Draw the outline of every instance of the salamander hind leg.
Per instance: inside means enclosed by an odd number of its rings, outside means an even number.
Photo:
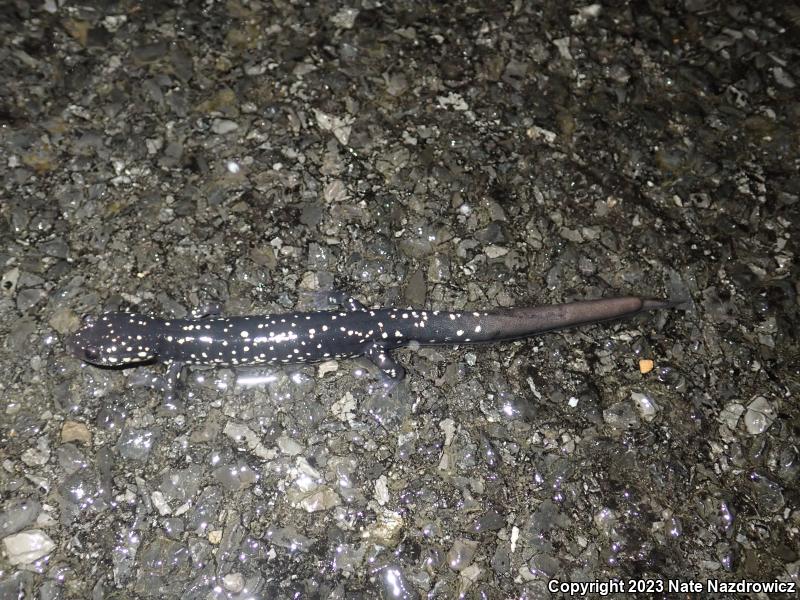
[[[369,345],[365,352],[365,356],[380,369],[382,373],[390,379],[396,382],[402,380],[405,374],[405,370],[393,357],[387,348],[381,343],[376,342]]]
[[[169,362],[164,376],[163,385],[163,396],[162,409],[167,412],[173,413],[180,412],[183,407],[182,403],[177,399],[176,390],[178,386],[184,364],[180,362]]]
[[[334,290],[327,293],[327,301],[332,305],[340,307],[352,311],[363,311],[367,310],[366,306],[349,294],[342,291]]]
[[[191,318],[196,319],[201,319],[220,316],[222,313],[222,308],[220,304],[214,303],[207,303],[195,309],[191,313]]]

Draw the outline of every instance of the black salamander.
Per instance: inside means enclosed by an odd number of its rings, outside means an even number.
[[[98,318],[86,317],[80,330],[67,339],[67,349],[76,357],[95,366],[121,368],[153,363],[166,363],[165,403],[172,404],[176,384],[184,365],[242,366],[305,363],[365,356],[391,379],[400,380],[405,370],[393,359],[392,350],[409,345],[450,345],[500,342],[529,337],[549,331],[633,316],[641,312],[672,307],[674,302],[630,297],[610,298],[528,308],[516,308],[488,312],[468,311],[452,312],[389,308],[369,309],[348,295],[335,293],[329,299],[339,310],[252,316],[223,317],[212,313],[202,318],[188,319],[165,319],[124,312],[106,313]]]

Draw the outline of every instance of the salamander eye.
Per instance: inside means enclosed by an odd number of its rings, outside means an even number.
[[[96,324],[96,319],[92,314],[87,314],[82,316],[81,320],[82,324],[82,326],[87,327],[91,327]]]
[[[83,353],[86,360],[91,361],[97,361],[100,357],[100,350],[94,347],[89,346],[85,348]]]

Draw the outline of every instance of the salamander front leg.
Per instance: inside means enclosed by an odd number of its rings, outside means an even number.
[[[327,299],[330,304],[344,308],[351,311],[365,311],[368,309],[361,302],[346,292],[334,290],[328,293]]]
[[[183,404],[177,398],[176,393],[176,389],[179,383],[181,374],[184,364],[180,362],[168,362],[167,369],[164,377],[163,388],[163,398],[162,409],[170,413],[179,412],[183,408]]]
[[[191,318],[196,319],[201,319],[219,316],[222,314],[222,310],[221,305],[214,303],[207,303],[191,311]]]
[[[404,368],[398,363],[395,360],[388,349],[382,343],[374,342],[365,350],[365,356],[379,368],[384,375],[396,382],[402,380],[405,374]]]

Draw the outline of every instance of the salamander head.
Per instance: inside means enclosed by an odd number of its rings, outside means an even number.
[[[66,348],[75,357],[83,361],[97,366],[114,367],[132,366],[152,362],[158,359],[159,333],[159,321],[146,316],[129,313],[107,313],[98,318],[87,316],[83,319],[82,327],[66,339]]]

